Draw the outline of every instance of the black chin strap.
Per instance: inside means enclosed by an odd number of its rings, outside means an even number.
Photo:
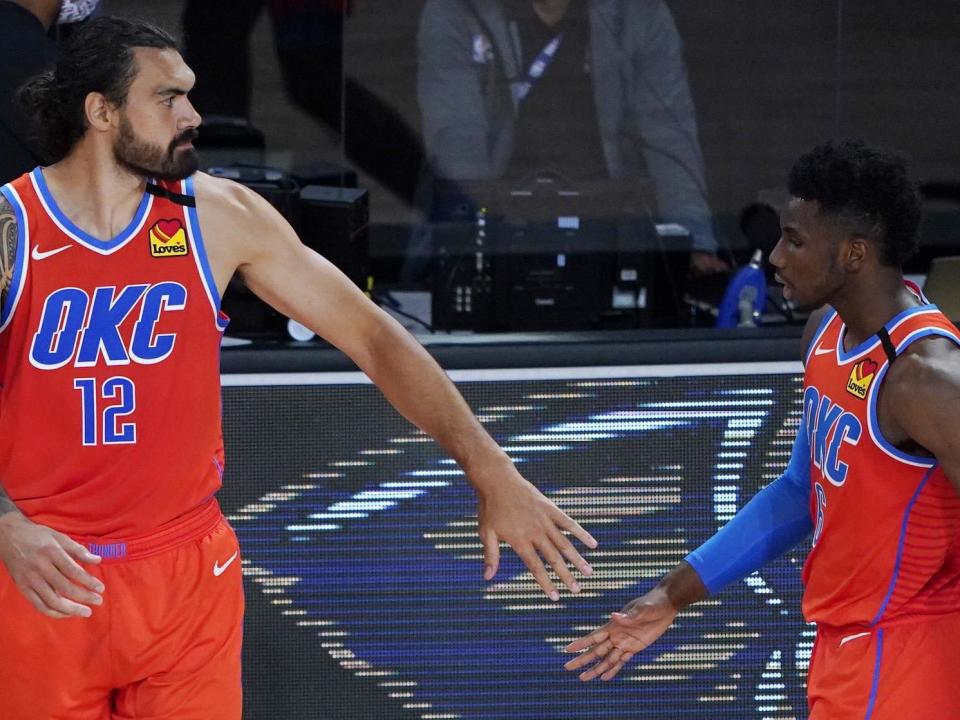
[[[897,359],[896,349],[892,341],[886,328],[881,328],[877,333],[889,363],[891,364]]]
[[[179,205],[193,208],[197,207],[195,197],[179,193],[173,192],[156,184],[148,182],[146,186],[146,192],[157,197],[161,197],[171,201]]]

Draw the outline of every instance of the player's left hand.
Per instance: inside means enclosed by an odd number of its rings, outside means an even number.
[[[478,497],[479,532],[484,551],[484,579],[489,580],[495,576],[499,565],[499,544],[502,540],[512,546],[548,597],[555,601],[559,599],[559,594],[544,565],[544,560],[572,592],[579,592],[580,588],[566,564],[564,557],[585,576],[592,575],[592,569],[564,534],[567,530],[592,550],[598,543],[585,529],[563,512],[534,486],[522,477],[508,460],[502,472],[480,484],[473,478]]]

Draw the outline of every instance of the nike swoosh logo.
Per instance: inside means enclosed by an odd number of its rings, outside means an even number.
[[[849,642],[863,637],[871,635],[871,632],[867,631],[869,632],[864,632],[847,636],[841,639],[839,646],[840,647]]]
[[[31,255],[34,260],[39,261],[57,254],[72,247],[71,245],[69,245],[46,251],[40,251],[37,245],[33,247]]]
[[[814,350],[814,355],[817,356],[831,353],[835,352],[835,348],[824,348],[819,346]]]
[[[225,571],[233,562],[238,556],[238,551],[235,551],[233,555],[225,561],[224,565],[220,565],[216,560],[213,568],[213,572],[214,576],[218,577],[224,573]]]

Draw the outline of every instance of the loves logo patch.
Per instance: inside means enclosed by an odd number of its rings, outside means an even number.
[[[860,399],[864,399],[875,376],[878,366],[876,362],[868,358],[856,364],[855,364],[849,377],[846,389],[846,391]]]
[[[180,220],[176,219],[163,219],[156,222],[149,230],[149,239],[151,255],[155,257],[169,257],[184,256],[188,254],[189,250],[185,231]]]

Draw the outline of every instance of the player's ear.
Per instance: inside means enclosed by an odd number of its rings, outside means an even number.
[[[85,117],[90,128],[100,132],[106,132],[116,125],[118,109],[102,93],[96,92],[89,92],[85,99],[84,105]]]
[[[860,271],[867,260],[870,253],[874,250],[865,236],[855,234],[849,237],[844,245],[842,261],[845,268],[848,272],[855,273]]]

